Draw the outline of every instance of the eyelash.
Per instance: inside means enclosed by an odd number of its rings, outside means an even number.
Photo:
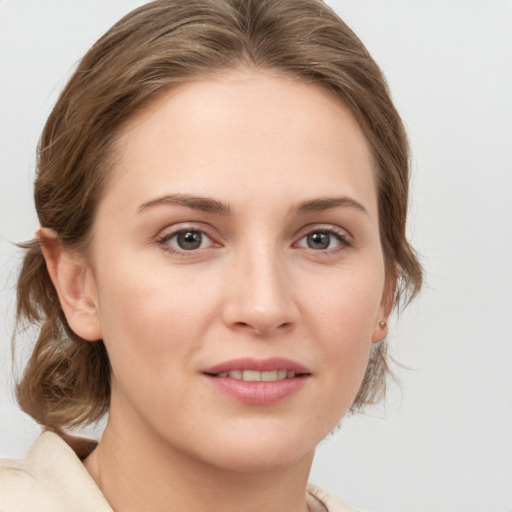
[[[200,228],[196,226],[189,226],[191,227],[184,226],[163,235],[156,240],[157,243],[163,251],[172,254],[187,256],[191,256],[196,255],[199,249],[206,250],[213,248],[211,247],[201,247],[197,249],[186,250],[178,247],[172,246],[168,243],[174,238],[177,237],[181,234],[190,233],[199,233],[203,236],[205,236],[211,241],[209,245],[220,246],[220,244],[216,243],[213,238],[204,228]]]
[[[164,252],[172,254],[187,256],[197,255],[199,250],[208,250],[222,245],[215,241],[214,237],[207,232],[204,228],[195,226],[184,226],[163,235],[157,238],[156,242]],[[351,238],[347,233],[332,227],[323,227],[320,226],[307,230],[292,246],[309,251],[317,255],[334,255],[353,246],[353,242]],[[169,245],[170,240],[184,233],[198,233],[208,238],[210,242],[208,247],[200,247],[188,250]],[[315,249],[298,245],[303,240],[314,234],[324,234],[337,239],[339,243],[337,247],[322,249]]]
[[[296,245],[309,236],[315,234],[325,234],[335,238],[339,241],[339,245],[336,247],[317,250],[307,247],[302,247],[305,249],[311,251],[315,254],[328,255],[334,255],[340,252],[348,249],[353,246],[353,242],[350,236],[346,232],[330,227],[316,227],[309,230],[303,235],[299,239],[294,245]]]

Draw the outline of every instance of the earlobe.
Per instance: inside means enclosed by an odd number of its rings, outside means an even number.
[[[76,334],[85,340],[94,341],[101,339],[102,335],[98,309],[94,277],[91,269],[83,259],[69,252],[63,245],[54,231],[47,228],[41,228],[35,233],[45,259],[48,271],[59,298],[60,303],[69,325]]]
[[[373,334],[371,339],[372,343],[377,343],[381,342],[387,337],[388,333],[388,321],[383,319],[379,321],[378,322],[374,328]]]
[[[378,316],[375,322],[371,343],[378,343],[384,341],[388,334],[389,330],[388,322],[393,308],[393,304],[397,280],[397,275],[388,276],[382,298]]]

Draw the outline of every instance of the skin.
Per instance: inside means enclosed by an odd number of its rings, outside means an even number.
[[[103,438],[85,465],[115,510],[306,511],[305,488],[316,445],[332,430],[352,404],[365,372],[371,344],[382,341],[388,332],[378,324],[387,317],[387,290],[379,230],[374,164],[365,137],[346,107],[322,88],[274,74],[247,70],[178,86],[145,108],[124,128],[117,145],[117,162],[96,216],[91,250],[87,260],[68,254],[60,244],[47,244],[44,252],[70,326],[86,340],[104,339],[112,365],[112,401],[110,417]],[[239,357],[287,357],[305,366],[311,372],[303,389],[274,405],[249,405],[221,393],[200,373],[204,368]],[[229,207],[229,214],[200,210],[175,202],[177,196],[208,197]],[[204,233],[199,249],[180,252],[176,232],[182,228]],[[312,232],[330,241],[326,250],[308,246]],[[325,208],[326,204],[304,202],[329,198],[346,198]]]

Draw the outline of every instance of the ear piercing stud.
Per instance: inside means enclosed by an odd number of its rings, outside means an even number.
[[[383,320],[379,322],[379,326],[382,330],[383,329],[387,326],[387,322]]]

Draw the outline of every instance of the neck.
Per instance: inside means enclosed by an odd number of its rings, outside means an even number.
[[[133,428],[133,422],[128,430],[122,428],[111,417],[97,449],[85,460],[85,466],[111,505],[115,512],[128,512],[144,510],[165,511],[182,510],[208,512],[238,512],[242,510],[246,512],[307,512],[306,495],[306,485],[314,453],[310,453],[294,464],[284,468],[260,468],[249,471],[235,471],[219,467],[190,456],[171,447],[155,435],[143,435],[144,429]]]

